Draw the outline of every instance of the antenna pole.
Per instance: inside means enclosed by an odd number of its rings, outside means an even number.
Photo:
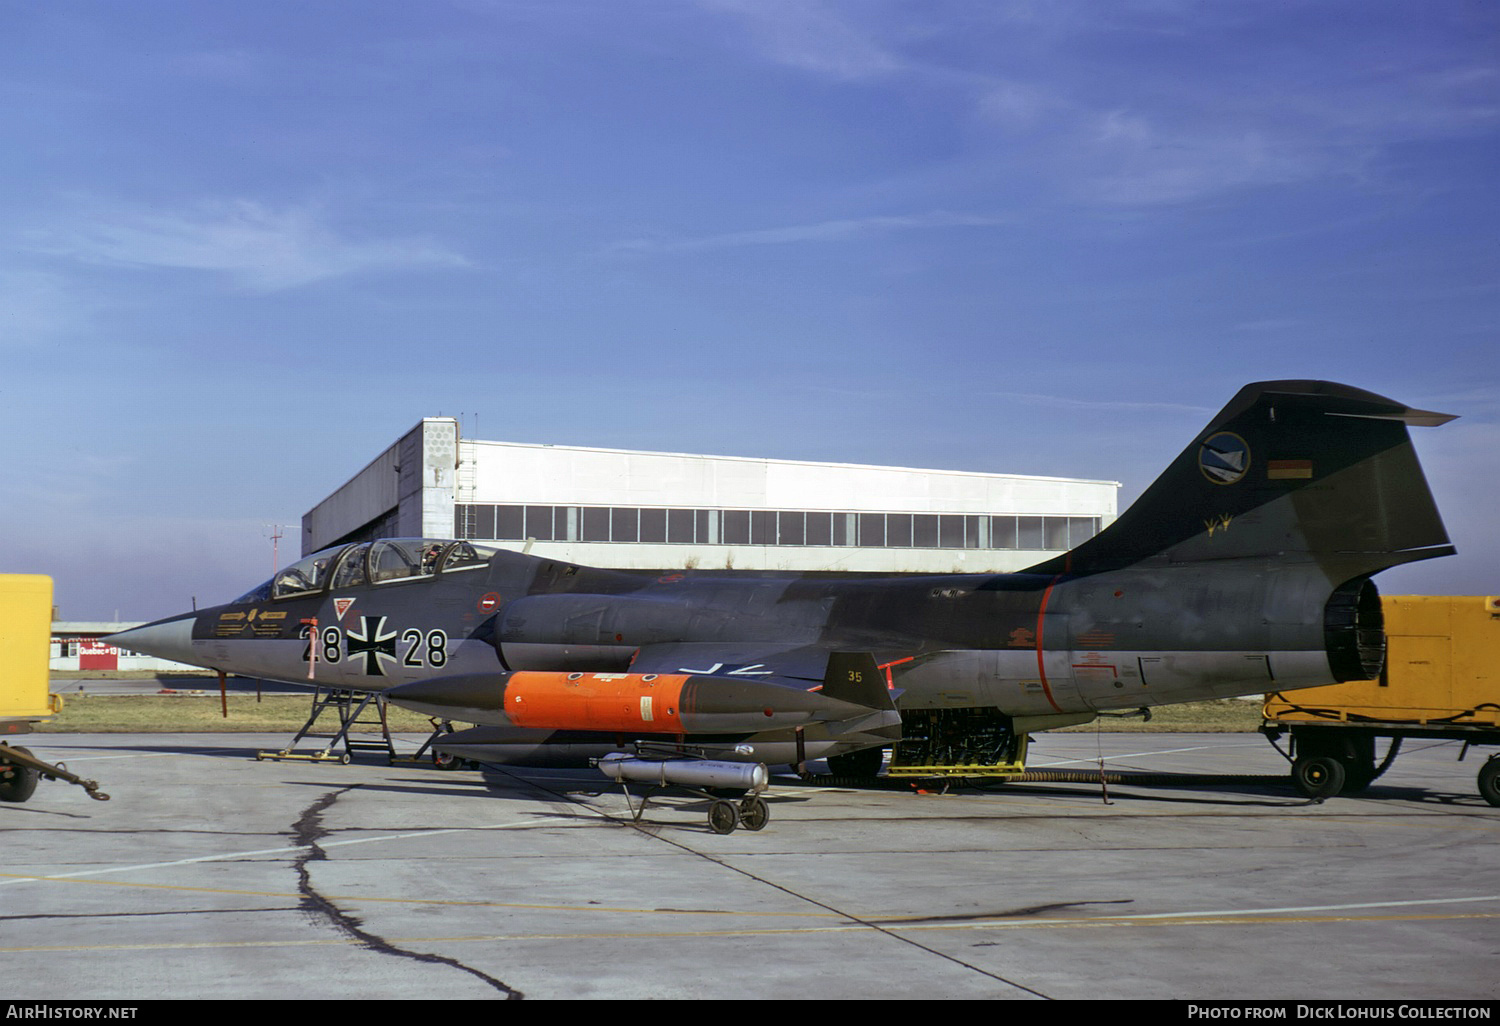
[[[273,562],[272,571],[273,577],[279,568],[279,540],[284,536],[282,532],[284,525],[274,524],[265,525],[270,532],[269,536],[273,544]]]

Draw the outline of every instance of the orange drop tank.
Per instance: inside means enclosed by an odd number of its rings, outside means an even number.
[[[690,675],[534,672],[524,671],[513,673],[505,685],[504,714],[515,726],[557,729],[665,733],[685,733],[681,718],[681,692]]]

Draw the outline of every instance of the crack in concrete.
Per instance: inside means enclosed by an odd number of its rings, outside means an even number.
[[[525,995],[489,975],[449,957],[413,951],[397,947],[363,928],[362,920],[340,909],[335,903],[318,893],[312,884],[309,863],[327,860],[327,855],[318,842],[329,834],[322,824],[322,816],[341,796],[360,785],[352,785],[325,795],[307,808],[293,826],[294,842],[305,851],[295,862],[301,899],[299,909],[313,921],[327,921],[337,930],[358,941],[360,945],[370,950],[430,964],[446,965],[471,974],[506,995],[507,1000],[523,999]]]
[[[872,925],[906,925],[947,922],[970,922],[1015,919],[1037,916],[1051,912],[1093,905],[1120,904],[1131,904],[1135,899],[1110,899],[1047,903],[1009,910],[921,917],[900,917],[884,919],[866,919],[861,922]]]

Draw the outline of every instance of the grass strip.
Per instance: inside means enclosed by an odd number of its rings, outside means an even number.
[[[37,725],[37,733],[116,733],[295,732],[304,725],[311,711],[311,696],[270,694],[259,701],[252,695],[231,694],[228,698],[228,717],[223,717],[217,691],[201,695],[67,695],[62,713]],[[387,716],[392,732],[429,733],[433,727],[427,717],[389,706]],[[327,709],[316,727],[321,732],[336,730],[337,712]],[[354,733],[378,733],[378,724],[366,725],[362,722],[354,728]],[[377,718],[373,702],[365,711],[361,720]]]
[[[222,716],[217,690],[204,689],[205,694],[147,695],[95,695],[67,696],[63,711],[53,719],[37,724],[38,733],[110,733],[295,732],[304,724],[311,710],[310,695],[268,695],[258,701],[253,695],[231,694],[228,698],[228,718]],[[1260,722],[1260,702],[1230,699],[1153,707],[1151,720],[1103,716],[1094,722],[1062,729],[1077,732],[1255,732]],[[388,719],[391,731],[426,733],[432,729],[428,717],[389,706]],[[336,714],[330,709],[319,722],[319,730],[336,721]],[[357,733],[375,732],[376,727],[356,726]],[[374,704],[367,708],[364,716],[374,719]]]

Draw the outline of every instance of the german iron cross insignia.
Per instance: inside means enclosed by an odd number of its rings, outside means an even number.
[[[380,659],[385,657],[395,661],[397,632],[385,632],[385,616],[375,617],[361,616],[361,632],[347,631],[347,648],[350,658],[363,654],[365,661],[364,674],[374,676],[385,676]]]

